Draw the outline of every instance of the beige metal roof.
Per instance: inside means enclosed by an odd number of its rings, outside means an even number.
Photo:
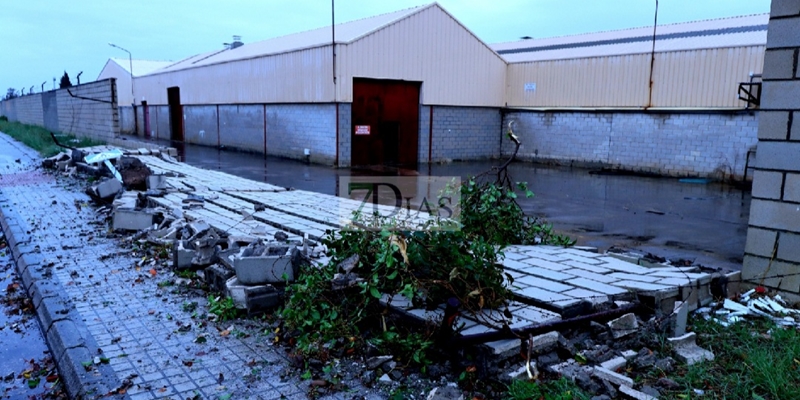
[[[287,35],[252,43],[247,43],[234,49],[223,49],[192,56],[152,73],[155,74],[208,65],[297,51],[331,44],[332,33],[330,25],[322,28]],[[350,43],[369,34],[386,27],[436,4],[436,3],[425,5],[335,25],[335,36],[337,44],[343,44]]]
[[[134,76],[140,76],[148,74],[154,71],[170,65],[174,63],[173,61],[164,61],[146,60],[136,59],[130,60],[127,58],[110,58],[111,61],[117,64],[128,73],[130,73],[130,67],[132,62]]]
[[[613,31],[609,31],[567,36],[538,39],[532,39],[494,44],[490,46],[509,62],[524,62],[647,53],[652,51],[653,26]],[[747,46],[763,46],[766,42],[769,13],[745,16],[663,25],[657,26],[655,51],[659,52]]]

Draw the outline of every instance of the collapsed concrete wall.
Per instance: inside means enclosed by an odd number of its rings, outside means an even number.
[[[694,176],[739,179],[743,177],[749,151],[755,147],[758,115],[750,112],[704,113],[588,112],[572,111],[552,112],[513,110],[504,115],[504,131],[509,121],[514,121],[514,131],[522,143],[518,158],[542,162],[583,166],[604,167],[677,176]],[[503,155],[511,154],[514,147],[504,134],[502,148]]]
[[[800,44],[800,2],[793,0],[773,0],[768,31],[768,38],[763,77],[762,113],[758,131],[758,155],[754,177],[750,217],[742,275],[742,279],[754,285],[761,285],[795,295],[795,300],[800,300],[800,225],[800,131],[798,121],[800,117],[800,76],[798,72],[798,54]]]
[[[118,136],[120,131],[118,110],[116,104],[115,80],[109,79],[75,86],[68,89],[61,89],[24,96],[0,102],[0,112],[12,121],[44,127],[49,130],[73,134],[77,136],[86,136],[98,139],[110,139]]]

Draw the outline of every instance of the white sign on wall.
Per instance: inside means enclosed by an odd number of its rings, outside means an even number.
[[[529,92],[535,92],[536,90],[536,83],[525,83],[524,86],[524,91]]]
[[[370,133],[370,125],[356,125],[355,130],[355,134],[358,135],[369,135]]]

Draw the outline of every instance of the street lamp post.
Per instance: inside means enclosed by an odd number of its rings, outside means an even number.
[[[108,45],[126,52],[129,56],[129,63],[131,82],[131,87],[132,105],[135,104],[134,87],[134,78],[132,64],[132,57],[131,53],[127,50],[121,47],[111,43],[108,43]]]
[[[43,83],[42,81],[41,87],[41,91],[44,92],[44,86],[46,83],[46,81],[44,81]]]

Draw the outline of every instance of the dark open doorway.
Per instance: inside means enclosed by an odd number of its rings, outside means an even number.
[[[356,166],[382,165],[405,168],[416,169],[418,160],[419,103],[421,82],[353,78],[352,130],[351,134],[352,142],[351,165]]]
[[[170,129],[170,139],[174,141],[184,141],[184,124],[182,107],[180,99],[180,91],[179,87],[168,87],[167,91],[169,111]]]

